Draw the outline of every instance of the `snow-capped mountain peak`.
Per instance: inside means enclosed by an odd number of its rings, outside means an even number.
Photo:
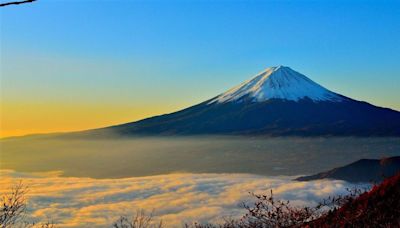
[[[326,101],[339,102],[345,99],[345,98],[329,90],[314,82],[302,74],[295,71],[288,67],[282,66],[268,68],[251,79],[221,94],[208,103],[223,103],[235,101],[241,101],[244,99],[248,99],[257,102],[265,101],[271,99],[280,99],[294,101],[298,101],[302,99],[307,98],[315,102]]]
[[[288,67],[280,66],[269,68],[242,84],[216,97],[178,111],[133,122],[94,131],[92,135],[103,135],[107,137],[110,133],[125,136],[146,136],[154,135],[163,136],[174,135],[178,136],[191,135],[254,135],[279,136],[400,136],[400,112],[375,106],[368,103],[351,99],[328,90]]]

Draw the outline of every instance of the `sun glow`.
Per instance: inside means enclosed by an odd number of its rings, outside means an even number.
[[[75,131],[98,128],[118,124],[134,121],[147,117],[161,114],[169,112],[178,108],[160,104],[139,105],[105,104],[76,103],[72,104],[67,102],[34,102],[25,101],[21,102],[2,102],[0,113],[1,113],[0,136],[2,138],[7,137],[41,133],[49,133]]]

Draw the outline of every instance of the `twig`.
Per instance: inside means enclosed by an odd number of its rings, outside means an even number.
[[[2,7],[10,5],[17,5],[26,3],[30,3],[35,1],[37,0],[25,0],[23,1],[18,1],[12,2],[2,3],[1,2],[0,7]]]

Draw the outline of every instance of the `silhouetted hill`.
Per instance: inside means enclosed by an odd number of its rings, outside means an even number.
[[[299,177],[295,180],[302,181],[308,181],[328,178],[333,179],[343,180],[351,182],[380,182],[386,177],[390,177],[394,175],[400,171],[400,155],[395,157],[385,158],[380,160],[376,159],[362,159],[348,165],[330,170],[325,172],[319,173],[315,175]]]

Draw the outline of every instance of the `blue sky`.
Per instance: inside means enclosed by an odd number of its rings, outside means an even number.
[[[151,115],[173,111],[207,99],[251,77],[266,67],[277,65],[289,66],[332,90],[354,98],[400,110],[400,60],[400,1],[140,1],[40,0],[31,4],[1,8],[1,82],[2,122],[11,123],[2,127],[12,131],[22,126],[13,126],[12,119],[28,104],[35,117],[31,121],[27,119],[25,125],[29,126],[40,120],[41,114],[53,110],[64,110],[59,113],[54,111],[52,116],[57,119],[47,131],[81,129],[138,119]],[[37,126],[25,132],[46,131]],[[75,126],[70,129],[61,126]],[[96,113],[101,117],[93,118]]]

